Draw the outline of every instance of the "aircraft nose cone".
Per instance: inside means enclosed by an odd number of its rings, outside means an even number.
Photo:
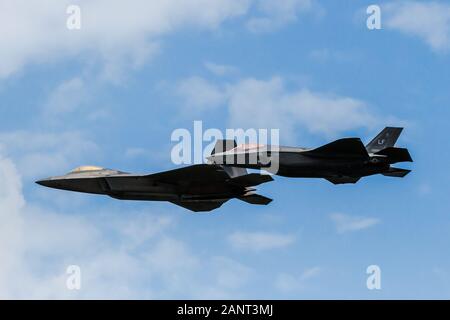
[[[36,183],[42,186],[49,187],[51,187],[55,184],[51,181],[53,180],[47,179],[42,179],[44,180],[39,180],[34,183]]]

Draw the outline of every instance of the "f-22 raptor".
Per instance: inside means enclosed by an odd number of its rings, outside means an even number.
[[[66,175],[53,177],[35,182],[41,185],[52,188],[86,193],[106,195],[116,199],[125,200],[167,201],[195,212],[210,211],[219,207],[227,201],[234,198],[253,204],[266,205],[273,200],[255,193],[255,189],[251,187],[274,180],[269,176],[255,173],[248,174],[246,169],[204,164],[199,164],[153,174],[134,174],[93,166],[80,166]]]
[[[393,177],[403,177],[408,174],[410,170],[392,167],[391,165],[400,162],[413,162],[407,149],[394,147],[397,140],[403,128],[393,127],[387,127],[365,146],[359,138],[348,138],[340,139],[317,148],[306,148],[263,145],[243,145],[237,146],[235,140],[219,140],[216,145],[211,155],[208,159],[210,163],[220,164],[253,169],[264,169],[274,174],[287,177],[318,178],[323,178],[335,184],[355,183],[362,177],[378,174]]]

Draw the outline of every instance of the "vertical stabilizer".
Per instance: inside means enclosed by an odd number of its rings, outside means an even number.
[[[394,146],[403,129],[398,127],[386,127],[369,143],[366,146],[366,150],[370,153],[375,153],[386,148]]]

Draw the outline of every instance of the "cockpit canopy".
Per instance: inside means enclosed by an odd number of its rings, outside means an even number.
[[[71,171],[70,173],[79,173],[88,172],[99,171],[104,170],[104,168],[96,166],[80,166]]]

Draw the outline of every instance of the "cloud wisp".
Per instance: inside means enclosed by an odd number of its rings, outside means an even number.
[[[276,277],[275,284],[276,289],[283,293],[289,293],[298,292],[306,289],[311,279],[316,278],[322,272],[322,268],[317,266],[309,268],[304,270],[299,274],[295,275],[286,273],[281,273]]]
[[[16,164],[21,175],[26,179],[42,177],[69,169],[86,154],[97,154],[98,148],[97,144],[93,141],[87,138],[85,134],[78,132],[72,132],[48,133],[19,130],[8,132],[0,133],[0,145],[7,153],[17,160]]]
[[[330,214],[330,219],[335,223],[336,231],[340,234],[362,230],[369,228],[376,225],[380,223],[380,219],[369,217],[355,216],[339,213]]]
[[[234,75],[238,73],[239,71],[240,70],[236,67],[229,65],[219,64],[207,61],[204,64],[205,68],[213,74],[217,76],[225,76]]]
[[[277,30],[286,25],[297,21],[300,14],[312,11],[314,2],[313,0],[258,0],[256,3],[256,10],[258,14],[250,18],[247,22],[247,28],[252,32],[259,33],[272,32]]]
[[[288,89],[283,78],[275,77],[265,80],[253,78],[243,78],[231,83],[224,82],[217,84],[200,77],[192,77],[182,80],[178,85],[177,93],[191,112],[199,114],[225,106],[228,112],[228,126],[239,128],[281,128],[284,136],[293,136],[294,131],[300,128],[314,134],[319,134],[331,139],[344,131],[360,128],[374,128],[381,120],[369,108],[366,102],[355,98],[313,91],[306,88]]]
[[[385,12],[386,24],[388,28],[410,35],[420,38],[428,44],[434,52],[447,53],[450,49],[450,4],[436,1],[398,1],[391,2],[383,6],[383,12]]]
[[[288,234],[284,234],[265,232],[245,232],[240,231],[232,233],[228,238],[228,241],[233,248],[240,250],[259,252],[267,250],[283,248],[288,246],[294,243],[296,238],[294,235]]]

